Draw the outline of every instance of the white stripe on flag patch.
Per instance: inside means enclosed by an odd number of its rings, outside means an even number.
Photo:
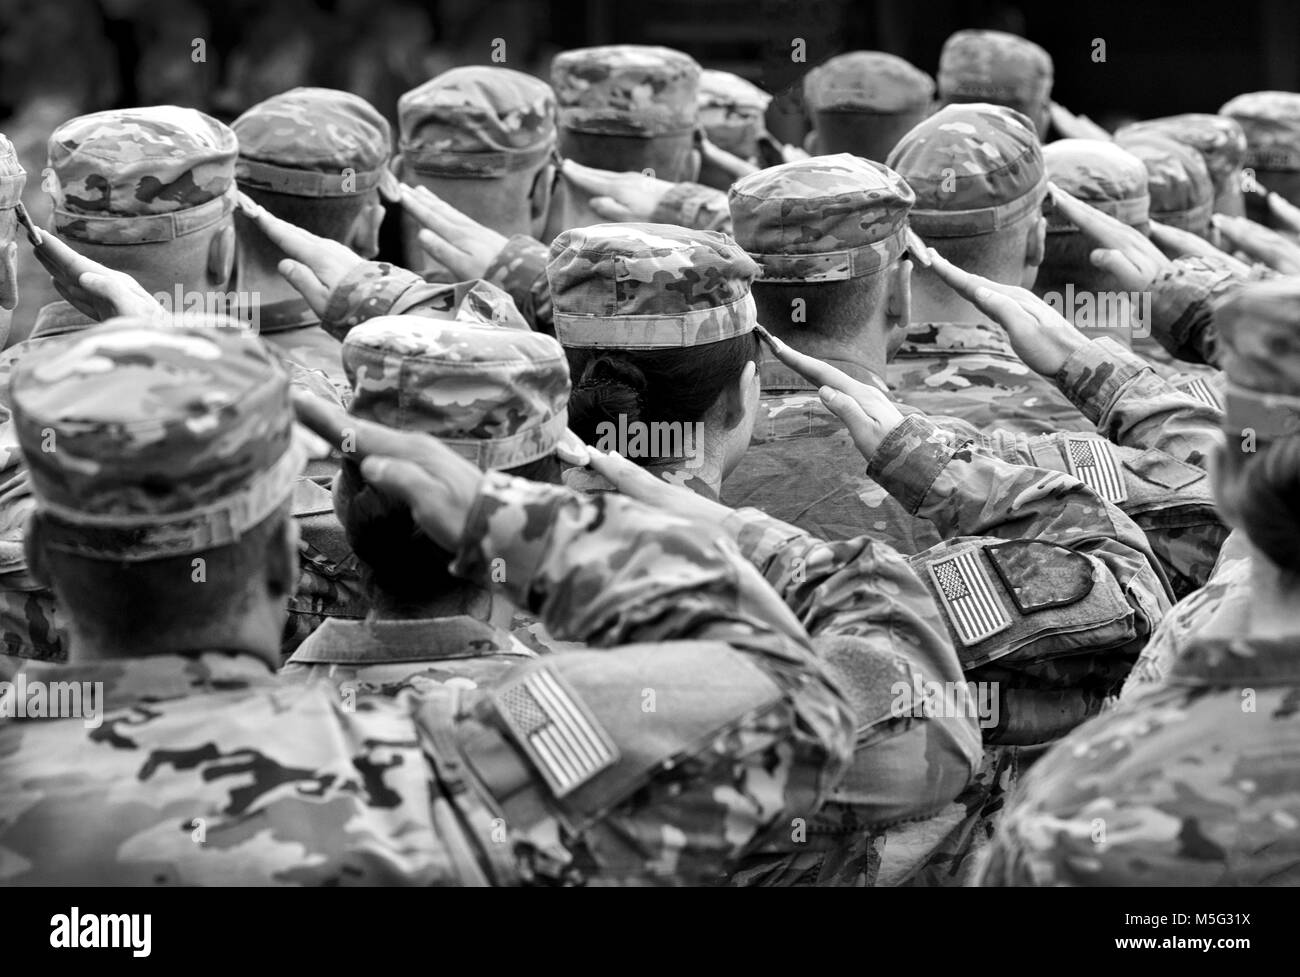
[[[1128,499],[1127,487],[1109,443],[1101,439],[1088,437],[1067,438],[1067,461],[1071,474],[1078,478],[1098,495],[1108,501],[1116,504]]]
[[[557,797],[564,797],[616,762],[618,753],[611,739],[564,681],[548,665],[529,672],[511,684],[492,693],[500,713],[515,738]]]
[[[1185,393],[1215,409],[1222,410],[1223,406],[1214,390],[1205,378],[1196,378],[1182,385],[1180,389]]]
[[[1011,626],[1011,619],[998,598],[990,574],[981,562],[979,550],[969,550],[956,556],[928,563],[928,569],[944,603],[949,612],[948,618],[963,645],[973,645]]]

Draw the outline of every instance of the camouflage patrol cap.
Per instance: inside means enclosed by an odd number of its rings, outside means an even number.
[[[989,102],[1019,107],[1046,102],[1050,93],[1053,80],[1053,63],[1049,54],[1040,46],[1020,36],[993,30],[959,30],[947,39],[941,52],[937,77],[939,97],[943,102]]]
[[[735,183],[728,194],[736,240],[760,266],[757,280],[765,282],[818,282],[839,281],[869,275],[895,262],[904,249],[904,232],[915,195],[903,179],[885,165],[844,153],[791,162],[758,171]]]
[[[765,127],[765,114],[773,96],[743,78],[728,72],[705,68],[701,73],[698,94],[698,123],[711,141],[722,149],[745,157],[753,154],[755,141]]]
[[[237,140],[230,127],[194,109],[169,105],[99,112],[77,117],[56,128],[48,141],[48,162],[58,183],[54,192],[54,228],[60,235],[87,242],[105,244],[135,244],[167,241],[208,228],[230,214],[234,206],[234,176]]]
[[[45,518],[51,545],[94,558],[117,561],[144,561],[231,544],[286,502],[304,459],[292,436],[294,420],[288,376],[255,335],[247,330],[166,324],[152,319],[120,318],[87,330],[47,340],[20,359],[11,378],[10,393],[17,439],[30,474],[32,491]]]
[[[1201,233],[1208,228],[1213,208],[1214,192],[1213,184],[1203,158],[1192,148],[1155,133],[1138,133],[1116,139],[1116,144],[1143,162],[1147,172],[1147,184],[1150,197],[1150,217],[1165,224]]]
[[[1220,114],[1231,118],[1240,124],[1244,132],[1247,146],[1245,164],[1254,168],[1271,171],[1300,171],[1300,93],[1277,91],[1261,91],[1239,95],[1220,108]]]
[[[303,197],[339,197],[363,194],[378,186],[391,148],[391,134],[388,122],[367,101],[351,93],[332,89],[299,87],[267,99],[246,111],[231,125],[240,145],[235,175],[240,186]]]
[[[343,344],[343,365],[354,392],[350,413],[394,428],[432,434],[483,469],[517,468],[552,453],[567,429],[567,404],[571,388],[565,351],[555,339],[540,333],[460,322],[441,322],[418,316],[384,316],[366,321],[351,331]]]
[[[14,146],[4,135],[0,133],[0,209],[12,209],[20,202],[26,179],[26,173],[19,160]]]
[[[1250,428],[1261,442],[1300,434],[1300,277],[1280,277],[1246,283],[1226,294],[1215,307],[1214,322],[1220,339],[1223,369],[1226,375],[1224,430],[1236,438]]]
[[[1132,226],[1140,227],[1149,223],[1150,201],[1146,168],[1140,159],[1111,142],[1103,140],[1069,138],[1055,141],[1043,147],[1043,155],[1049,180],[1085,203]],[[1054,212],[1048,215],[1048,233],[1077,232],[1078,228],[1064,219],[1059,213]]]
[[[552,297],[556,335],[564,346],[637,349],[676,348],[713,343],[753,331],[757,317],[749,286],[758,268],[731,238],[723,234],[668,225],[643,223],[596,224],[564,231],[553,241],[546,270]]]
[[[554,93],[545,82],[526,74],[502,67],[469,66],[450,69],[401,96],[398,102],[399,144],[403,165],[418,173],[441,177],[496,178],[515,171],[535,169],[552,154],[556,141],[556,106]]]
[[[993,233],[1040,209],[1046,192],[1046,171],[1042,150],[1033,125],[1025,115],[1004,106],[985,103],[966,103],[945,106],[914,127],[890,153],[887,164],[901,175],[916,194],[916,205],[910,216],[912,226],[922,237],[965,237]]]
[[[880,51],[854,51],[835,56],[810,71],[804,78],[803,89],[805,103],[810,111],[879,114],[886,115],[903,113],[928,105],[933,98],[935,86],[930,76],[900,57]]]
[[[552,84],[558,100],[560,125],[571,131],[608,135],[651,137],[694,131],[698,116],[698,88],[701,70],[695,60],[684,53],[664,47],[633,45],[613,45],[572,50],[557,55],[552,64]]]
[[[1216,193],[1221,193],[1241,167],[1246,155],[1246,140],[1241,126],[1237,121],[1226,116],[1201,113],[1189,113],[1133,123],[1120,128],[1115,134],[1116,141],[1138,134],[1160,134],[1197,150],[1202,156],[1208,168]]]

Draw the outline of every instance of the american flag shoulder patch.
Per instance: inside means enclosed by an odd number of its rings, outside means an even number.
[[[573,689],[551,666],[547,665],[529,671],[514,681],[495,690],[491,694],[499,713],[516,741],[543,777],[556,797],[566,796],[615,763],[620,755],[613,741]]]
[[[983,564],[979,550],[973,549],[945,559],[936,560],[926,565],[948,613],[947,617],[962,644],[967,646],[975,644],[1010,627],[1013,621],[996,594],[996,586],[989,571]]]
[[[1213,388],[1205,378],[1198,377],[1179,386],[1180,390],[1210,407],[1215,409],[1222,410],[1223,406]]]
[[[1104,500],[1114,503],[1125,502],[1128,497],[1127,485],[1109,443],[1103,439],[1092,437],[1068,437],[1066,455],[1070,474],[1078,478]]]

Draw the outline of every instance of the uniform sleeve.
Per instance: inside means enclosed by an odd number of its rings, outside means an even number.
[[[650,222],[672,224],[692,229],[714,231],[732,234],[732,222],[725,192],[696,183],[682,182],[673,185],[659,201],[650,217]]]
[[[549,251],[546,245],[527,235],[515,235],[510,238],[502,250],[493,260],[483,277],[504,290],[512,299],[529,325],[536,331],[554,335],[553,318],[549,285],[545,272]]]
[[[1174,260],[1152,285],[1152,333],[1155,339],[1175,357],[1188,362],[1220,366],[1217,334],[1213,325],[1213,306],[1218,298],[1246,279],[1214,258],[1202,256],[1186,256]],[[1271,273],[1256,270],[1250,277],[1271,277]]]
[[[1057,385],[1104,436],[1116,444],[1145,449],[1158,449],[1182,461],[1204,467],[1218,441],[1222,412],[1161,378],[1142,358],[1107,337],[1087,343],[1069,356],[1054,379]]]

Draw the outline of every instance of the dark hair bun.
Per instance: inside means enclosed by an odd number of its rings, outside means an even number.
[[[595,443],[598,438],[596,427],[604,421],[617,422],[620,417],[625,417],[628,423],[638,420],[644,408],[647,382],[641,370],[628,359],[612,354],[602,354],[589,361],[572,391],[569,404],[570,428],[587,443]]]

